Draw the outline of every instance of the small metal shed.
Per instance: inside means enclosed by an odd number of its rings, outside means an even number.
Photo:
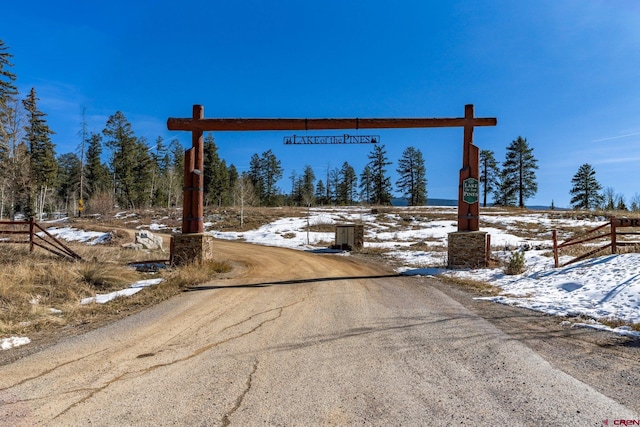
[[[348,250],[360,249],[363,247],[364,239],[364,228],[363,224],[338,224],[335,229],[335,247]]]

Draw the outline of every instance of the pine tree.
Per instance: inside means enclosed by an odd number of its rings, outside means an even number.
[[[593,167],[590,164],[586,163],[581,165],[571,181],[573,186],[570,192],[572,197],[570,202],[574,209],[581,209],[588,210],[600,206],[602,202],[602,196],[600,193],[602,187],[596,179],[596,173]]]
[[[494,156],[494,152],[490,150],[481,150],[479,155],[480,163],[480,180],[483,190],[483,207],[487,207],[487,195],[493,192],[498,182],[498,177],[500,173],[497,162]]]
[[[136,194],[138,186],[136,173],[138,170],[139,145],[130,124],[122,112],[117,111],[114,115],[110,116],[102,133],[106,138],[105,144],[111,151],[111,171],[113,178],[113,189],[116,199],[121,207],[135,209],[136,203],[139,199],[138,195]]]
[[[356,197],[357,181],[357,176],[353,167],[348,162],[344,162],[340,170],[339,175],[338,192],[337,203],[344,205],[351,205]]]
[[[507,207],[508,206],[515,206],[516,202],[516,183],[514,177],[508,174],[506,170],[502,169],[497,176],[495,188],[493,194],[493,199],[494,205]]]
[[[150,154],[150,149],[145,138],[140,138],[135,141],[134,148],[134,168],[133,166],[134,181],[132,199],[132,207],[142,208],[150,206],[153,199],[151,191],[153,179],[153,160]]]
[[[538,169],[537,160],[533,155],[533,148],[529,147],[526,138],[519,137],[515,140],[507,147],[506,158],[503,164],[503,172],[509,177],[508,182],[513,182],[515,193],[518,199],[518,207],[523,208],[525,207],[524,201],[537,193],[537,186],[535,170]]]
[[[226,163],[220,159],[213,135],[209,132],[204,139],[204,195],[205,203],[220,206],[226,203],[229,191],[229,178]]]
[[[398,163],[397,173],[400,177],[396,184],[397,187],[408,200],[410,206],[421,206],[426,204],[427,200],[427,192],[426,187],[427,183],[426,174],[426,170],[423,157],[421,151],[413,147],[408,147],[403,153],[401,158]]]
[[[370,166],[367,164],[364,168],[360,176],[360,198],[368,204],[372,203],[373,191],[374,191],[373,184],[373,174]]]
[[[277,182],[281,179],[283,171],[280,160],[277,159],[274,153],[269,149],[267,152],[263,153],[262,158],[265,181],[265,201],[268,206],[274,206],[276,197],[278,190],[276,186]]]
[[[372,196],[372,202],[376,204],[389,204],[391,201],[391,181],[387,174],[386,166],[393,164],[388,159],[386,155],[385,145],[375,145],[368,157],[370,161],[368,164],[371,170],[373,183],[372,187],[373,191]]]
[[[48,193],[52,188],[57,176],[57,162],[55,156],[55,147],[50,137],[54,132],[50,130],[44,118],[46,114],[38,110],[35,90],[33,87],[23,103],[27,116],[27,124],[25,128],[25,141],[29,147],[30,163],[30,183],[28,191],[29,199],[26,215],[38,214],[38,219],[42,220],[45,205]]]
[[[602,200],[601,209],[611,211],[615,209],[617,197],[614,187],[608,187],[603,190],[602,196]]]
[[[86,164],[85,168],[86,182],[86,188],[85,190],[89,199],[95,195],[107,191],[110,186],[110,178],[107,165],[103,163],[101,159],[102,151],[102,139],[100,135],[93,133],[89,135],[86,156]]]
[[[254,191],[259,201],[264,197],[264,189],[265,185],[262,164],[262,160],[258,154],[253,154],[250,160],[249,170],[247,175],[250,180]]]
[[[13,66],[9,59],[13,57],[8,51],[8,48],[0,38],[0,162],[8,160],[9,152],[10,126],[8,122],[12,114],[12,106],[18,93],[15,83],[17,76],[9,71],[9,67]]]
[[[619,195],[616,206],[616,210],[621,211],[628,211],[627,204],[626,206],[625,200],[623,195]]]
[[[278,160],[272,151],[268,150],[260,156],[254,154],[251,159],[250,164],[249,176],[262,204],[269,206],[274,206],[278,190],[276,186],[278,180],[282,178],[283,171],[280,160]]]
[[[309,207],[315,203],[315,198],[314,187],[316,178],[313,169],[310,165],[305,165],[305,168],[300,180],[300,185],[301,203],[305,206]]]
[[[170,157],[166,180],[167,208],[174,206],[178,207],[181,206],[182,199],[184,172],[184,165],[185,151],[179,140],[174,139],[170,142],[168,151]]]
[[[324,182],[321,180],[319,180],[316,185],[315,195],[316,203],[320,205],[324,205],[326,202],[326,188]]]

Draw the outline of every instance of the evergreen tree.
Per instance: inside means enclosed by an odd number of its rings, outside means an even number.
[[[516,202],[516,185],[514,177],[508,174],[506,170],[502,168],[497,176],[495,188],[493,194],[493,198],[494,205],[507,207],[508,206],[515,206]]]
[[[13,66],[9,59],[13,57],[8,51],[8,48],[0,38],[0,166],[5,166],[10,154],[10,148],[9,144],[11,132],[9,123],[13,108],[14,102],[18,93],[15,83],[17,76],[9,71],[9,67]]]
[[[374,188],[373,174],[370,166],[367,164],[364,168],[360,176],[360,198],[368,204],[372,203],[372,200]]]
[[[275,200],[278,190],[276,186],[278,180],[281,179],[283,171],[280,159],[279,161],[270,149],[266,152],[262,154],[262,159],[264,171],[265,193],[265,201],[268,206],[272,206],[275,204]]]
[[[315,195],[316,203],[323,205],[326,203],[326,188],[323,181],[319,180],[316,185]]]
[[[135,141],[134,148],[134,166],[133,170],[134,178],[132,206],[138,208],[151,206],[153,198],[152,190],[153,174],[153,167],[154,163],[150,153],[150,149],[145,138],[140,138]]]
[[[234,194],[234,189],[239,178],[239,174],[235,165],[232,164],[228,166],[227,171],[228,182],[227,189],[228,187],[227,203],[232,204],[230,205],[235,205]]]
[[[275,203],[278,190],[276,186],[278,180],[282,178],[283,171],[280,160],[278,160],[272,151],[268,150],[260,156],[254,154],[251,159],[250,164],[249,176],[262,204],[272,207]]]
[[[570,202],[574,209],[581,209],[588,210],[600,206],[602,202],[602,196],[599,192],[603,189],[595,177],[596,173],[593,167],[590,164],[586,163],[581,165],[571,181],[573,186],[570,192],[572,197]]]
[[[401,158],[398,163],[397,173],[400,177],[396,184],[397,187],[408,200],[410,206],[421,206],[426,204],[427,200],[427,192],[426,187],[427,183],[426,174],[426,170],[423,157],[421,151],[413,147],[408,147],[403,153]]]
[[[313,171],[312,167],[308,165],[305,165],[302,175],[300,192],[302,196],[302,203],[307,206],[315,201],[315,195],[314,191],[315,189],[316,175]]]
[[[166,179],[167,207],[175,206],[177,207],[181,206],[183,189],[184,173],[184,165],[185,151],[179,140],[173,139],[169,145],[169,158],[168,169],[166,175]]]
[[[52,189],[57,177],[57,164],[55,156],[55,147],[50,137],[54,132],[50,130],[46,122],[44,113],[38,110],[35,89],[32,88],[29,95],[23,102],[27,117],[27,124],[25,128],[25,141],[29,148],[30,162],[30,183],[28,191],[29,199],[26,215],[38,214],[38,219],[42,219],[47,196]]]
[[[262,160],[258,154],[253,154],[250,160],[249,170],[247,175],[251,182],[254,191],[258,199],[261,200],[264,196],[264,189],[265,185],[264,180],[262,165]]]
[[[136,203],[141,199],[137,193],[140,184],[138,181],[139,164],[137,162],[144,159],[140,152],[141,147],[132,129],[130,124],[122,112],[117,111],[114,115],[110,116],[102,133],[106,138],[105,144],[111,151],[111,163],[110,167],[113,178],[113,190],[117,201],[121,207],[136,209]]]
[[[497,162],[494,156],[494,152],[490,150],[481,150],[479,155],[480,165],[480,181],[483,191],[483,207],[487,207],[487,195],[493,192],[498,182],[498,177],[500,173]]]
[[[165,173],[168,166],[168,155],[167,150],[164,144],[164,140],[160,135],[156,139],[154,148],[152,152],[150,152],[151,160],[151,186],[149,190],[150,198],[152,206],[163,205],[165,204],[166,196],[163,191],[161,183],[163,179],[163,174]]]
[[[608,187],[604,189],[602,196],[602,204],[601,208],[604,210],[608,210],[610,211],[614,210],[616,206],[617,196],[613,187]]]
[[[372,202],[376,204],[388,204],[391,200],[391,181],[387,174],[386,166],[393,164],[388,159],[386,155],[385,145],[375,145],[368,157],[370,161],[368,164],[371,170],[373,183],[372,187],[373,191],[372,196]]]
[[[213,135],[209,132],[204,139],[204,195],[205,203],[220,206],[226,203],[229,190],[229,179],[228,172],[225,161],[220,159]]]
[[[348,162],[344,162],[340,170],[339,175],[338,193],[337,202],[338,204],[347,205],[351,205],[356,197],[357,181],[357,176],[353,167]]]
[[[616,206],[616,210],[621,211],[628,211],[628,209],[623,195],[619,195]]]
[[[101,159],[102,151],[102,139],[100,134],[91,133],[88,139],[88,144],[86,154],[86,161],[85,172],[87,185],[86,192],[89,198],[97,194],[107,191],[110,186],[110,180],[109,171],[107,165],[103,163]]]
[[[306,164],[301,180],[300,185],[301,201],[303,205],[308,206],[312,205],[315,201],[314,186],[316,177],[312,167]]]
[[[17,148],[20,140],[19,132],[21,128],[20,117],[20,105],[17,99],[18,91],[15,85],[16,75],[9,70],[13,65],[9,59],[13,57],[4,42],[0,39],[0,220],[2,220],[6,211],[12,218],[13,216],[18,192],[23,191],[25,183],[20,179],[25,170],[22,166],[23,161]]]
[[[518,200],[518,207],[525,208],[524,201],[537,193],[537,186],[535,170],[538,169],[537,160],[533,155],[533,148],[529,147],[526,138],[519,137],[515,140],[507,147],[506,158],[503,164],[503,172],[509,177],[508,182],[512,182],[515,187],[514,190]]]

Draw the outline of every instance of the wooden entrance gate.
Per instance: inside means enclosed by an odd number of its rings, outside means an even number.
[[[470,104],[465,106],[465,117],[457,118],[354,118],[332,119],[294,119],[281,118],[271,119],[249,118],[217,118],[205,119],[203,105],[194,105],[192,118],[168,118],[167,125],[169,130],[192,131],[192,146],[185,154],[183,213],[182,234],[203,233],[203,182],[204,154],[203,131],[271,131],[294,130],[325,130],[410,128],[460,127],[464,128],[463,143],[463,163],[460,175],[458,201],[458,231],[479,231],[479,205],[478,196],[479,166],[479,148],[473,144],[473,131],[475,126],[496,126],[497,118],[474,118],[474,106]]]

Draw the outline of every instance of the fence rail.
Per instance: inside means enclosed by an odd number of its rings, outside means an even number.
[[[35,246],[43,249],[63,258],[69,258],[73,260],[81,260],[81,257],[58,239],[52,235],[32,218],[27,221],[0,221],[0,244],[29,244],[29,252],[33,252]],[[24,235],[26,237],[21,239],[14,236]],[[3,237],[5,234],[10,237]]]
[[[618,218],[612,217],[608,222],[604,224],[589,230],[580,236],[573,237],[561,243],[558,243],[557,234],[557,230],[552,230],[553,241],[554,265],[556,268],[565,266],[584,259],[606,250],[610,248],[612,254],[617,254],[618,246],[640,246],[640,240],[636,241],[632,241],[623,239],[618,239],[618,236],[640,236],[640,232],[634,231],[619,231],[618,228],[640,228],[640,219],[632,218]],[[561,249],[576,245],[604,240],[607,239],[607,243],[601,246],[598,246],[587,252],[576,257],[561,265],[559,263],[559,253]]]

